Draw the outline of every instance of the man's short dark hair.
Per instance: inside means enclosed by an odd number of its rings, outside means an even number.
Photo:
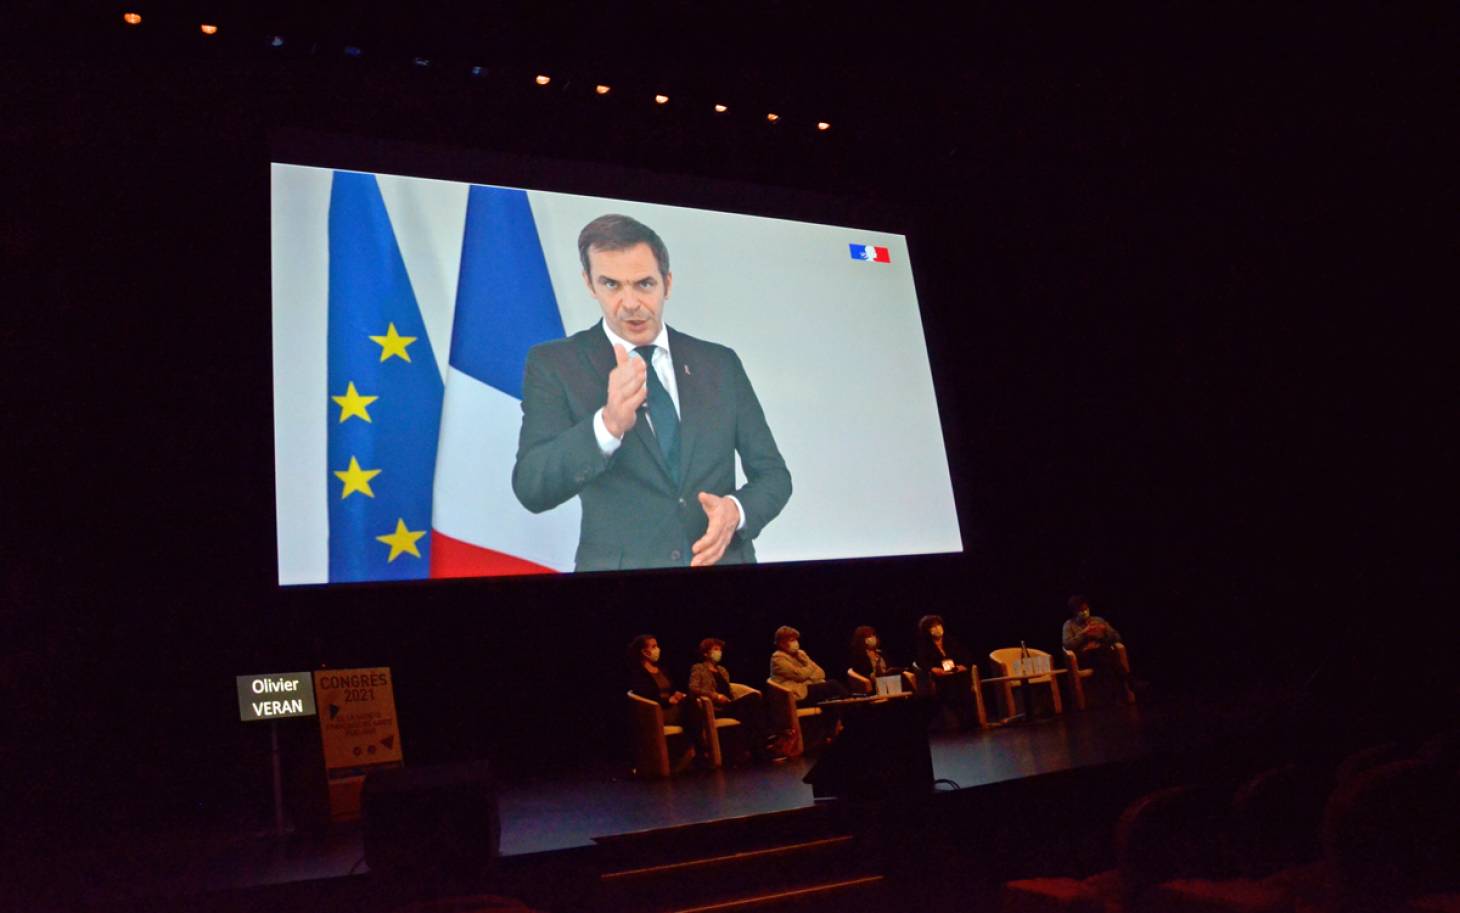
[[[632,217],[616,214],[607,214],[594,219],[581,230],[578,240],[578,247],[583,271],[591,277],[589,250],[616,251],[626,250],[642,243],[648,245],[655,258],[662,277],[670,272],[669,254],[663,240],[650,228]]]

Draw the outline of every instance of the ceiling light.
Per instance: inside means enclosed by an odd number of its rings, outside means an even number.
[[[552,79],[546,75],[537,75],[535,78],[536,85],[545,86],[549,84]]]
[[[603,84],[599,84],[595,86],[595,92],[599,95],[606,95],[611,91],[611,87]]]
[[[200,32],[205,35],[215,35],[218,31],[218,26],[213,24],[200,24]]]
[[[133,26],[140,25],[142,21],[142,16],[135,12],[126,12],[122,17],[125,23]]]
[[[830,126],[828,122],[817,122],[817,129],[822,132],[829,130]]]
[[[773,123],[777,122],[780,118],[779,114],[773,113],[768,113],[766,117],[769,122]]]
[[[726,113],[728,109],[725,105],[721,104],[717,104],[713,106],[716,113]]]
[[[661,105],[666,104],[669,100],[668,96],[661,94],[656,94],[654,98],[655,102]]]

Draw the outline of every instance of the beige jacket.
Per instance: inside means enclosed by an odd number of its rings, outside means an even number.
[[[777,649],[771,656],[770,667],[770,679],[791,691],[799,701],[807,697],[809,684],[825,681],[826,675],[823,669],[813,661],[805,651],[801,650],[793,655]]]

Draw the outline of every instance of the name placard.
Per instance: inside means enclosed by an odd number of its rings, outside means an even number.
[[[267,720],[316,715],[316,709],[312,675],[308,672],[268,674],[236,676],[240,717],[244,721]]]
[[[1045,674],[1051,671],[1050,656],[1042,656],[1034,655],[1027,657],[1022,657],[1014,659],[1011,665],[1011,674],[1018,676],[1025,676]]]

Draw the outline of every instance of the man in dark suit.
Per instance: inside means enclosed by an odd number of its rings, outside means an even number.
[[[732,349],[684,334],[663,324],[663,308],[673,286],[667,249],[655,231],[627,216],[605,215],[586,225],[577,242],[586,285],[603,310],[603,321],[570,337],[537,345],[527,355],[523,388],[523,419],[513,476],[514,493],[529,511],[543,512],[577,495],[582,499],[582,520],[575,566],[579,571],[755,562],[753,540],[782,510],[791,494],[791,479],[742,364]],[[735,455],[738,451],[747,484],[735,488]]]

